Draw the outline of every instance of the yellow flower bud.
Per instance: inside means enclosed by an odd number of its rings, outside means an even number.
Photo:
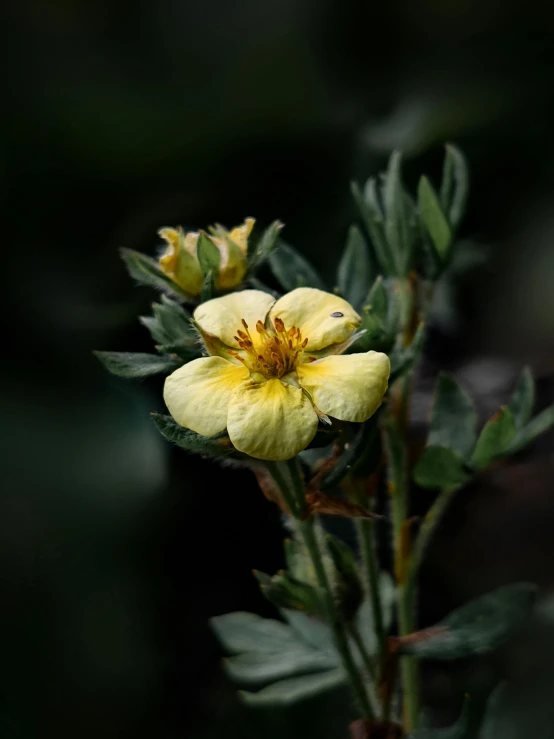
[[[200,294],[204,279],[197,252],[199,233],[191,231],[185,235],[182,228],[166,228],[161,228],[158,233],[167,243],[166,249],[159,259],[160,269],[190,295],[195,296]],[[247,218],[242,225],[235,228],[230,232],[218,225],[210,229],[211,233],[207,236],[217,248],[220,256],[219,272],[215,277],[215,285],[217,289],[228,291],[240,285],[246,273],[248,240],[255,222],[253,218]]]

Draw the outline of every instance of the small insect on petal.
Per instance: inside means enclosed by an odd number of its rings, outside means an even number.
[[[334,313],[330,314],[330,317],[337,318],[343,317],[345,315],[341,312],[337,311],[338,312],[332,312]]]

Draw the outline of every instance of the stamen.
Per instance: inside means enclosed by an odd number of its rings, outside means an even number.
[[[242,324],[247,331],[248,329],[248,324],[246,322],[244,318],[241,319]]]

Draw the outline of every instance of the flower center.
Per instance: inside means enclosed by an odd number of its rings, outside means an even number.
[[[240,351],[230,351],[229,353],[245,364],[251,373],[259,373],[267,379],[279,378],[294,370],[301,359],[304,350],[308,342],[308,338],[303,339],[300,329],[294,326],[287,329],[283,321],[278,317],[274,319],[274,330],[265,328],[264,324],[260,319],[256,324],[256,333],[252,337],[247,322],[242,318],[242,328],[237,330],[235,338]]]

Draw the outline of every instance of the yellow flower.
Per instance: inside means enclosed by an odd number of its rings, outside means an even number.
[[[281,460],[292,458],[308,445],[315,435],[320,418],[329,422],[328,416],[345,421],[363,422],[369,418],[381,404],[388,382],[390,363],[386,354],[373,351],[339,356],[356,337],[361,318],[346,301],[339,297],[313,288],[298,288],[276,301],[268,294],[255,290],[246,290],[208,301],[197,308],[194,317],[211,356],[195,359],[172,373],[165,381],[164,399],[171,414],[178,424],[205,436],[213,436],[227,429],[231,441],[236,449],[258,459]]]
[[[195,296],[200,294],[204,279],[197,254],[199,232],[189,232],[185,234],[180,227],[176,229],[167,227],[159,230],[158,234],[167,242],[167,248],[158,261],[163,272],[189,294]],[[246,218],[244,223],[228,232],[221,225],[210,229],[211,233],[208,237],[217,248],[220,256],[220,265],[219,274],[214,277],[217,289],[229,290],[238,286],[243,279],[247,268],[247,258],[248,240],[256,219]]]

